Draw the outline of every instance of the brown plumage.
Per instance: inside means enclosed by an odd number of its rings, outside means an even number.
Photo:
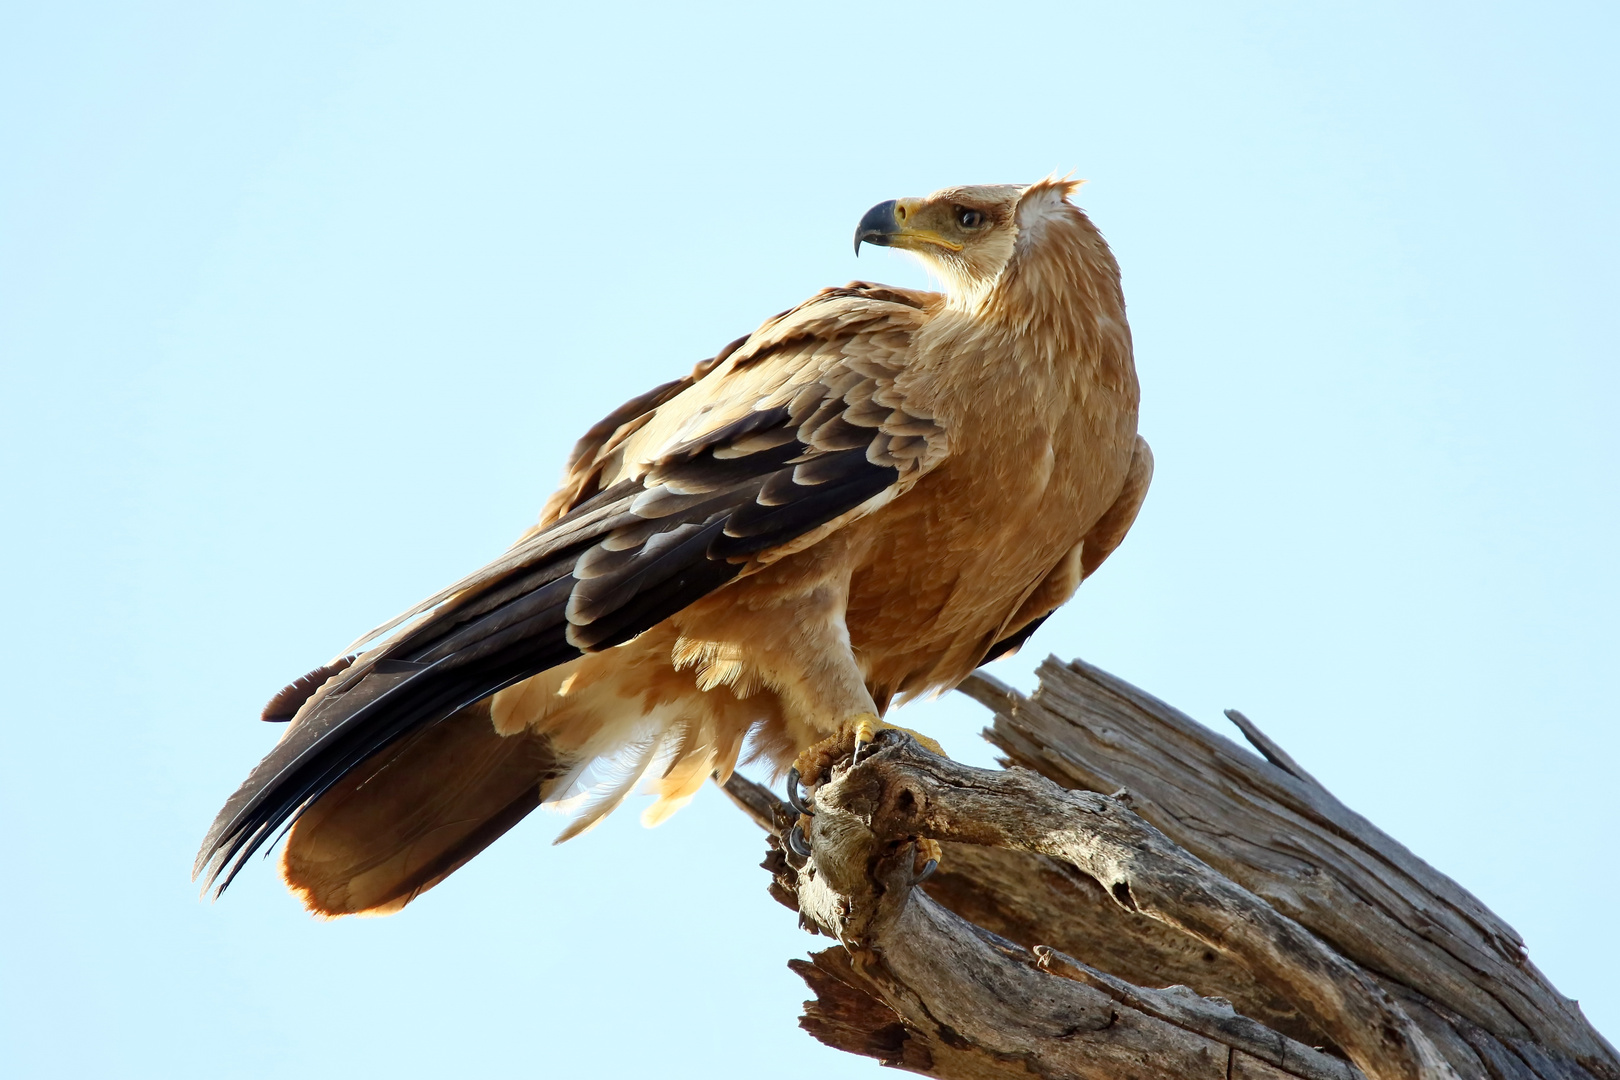
[[[872,208],[856,240],[917,251],[945,281],[943,294],[857,283],[824,292],[772,319],[692,372],[624,405],[582,438],[537,526],[494,562],[361,640],[366,648],[288,686],[265,711],[268,720],[296,713],[285,736],[220,812],[197,864],[222,890],[249,854],[291,820],[282,873],[311,909],[324,915],[394,911],[456,869],[541,802],[580,802],[564,840],[595,823],[643,780],[660,796],[644,817],[653,824],[686,802],[710,775],[729,777],[746,742],[781,770],[805,749],[904,698],[952,687],[986,658],[1015,647],[1121,543],[1147,491],[1153,460],[1136,432],[1138,389],[1116,263],[1090,220],[1067,200],[1076,184],[1049,180],[1029,186],[962,187]]]

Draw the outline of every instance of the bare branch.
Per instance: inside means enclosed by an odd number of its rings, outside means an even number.
[[[1007,760],[1036,770],[1064,786],[1102,793],[1128,788],[1134,809],[1183,848],[1309,930],[1381,982],[1463,1075],[1526,1078],[1597,1077],[1620,1080],[1620,1057],[1528,959],[1520,936],[1474,896],[1344,805],[1240,713],[1232,718],[1268,760],[1262,760],[1134,686],[1080,661],[1065,664],[1050,657],[1039,669],[1041,687],[1028,699],[996,682],[969,690],[998,714],[986,737],[1007,753]]]
[[[938,1078],[1078,1077],[1114,1080],[1336,1080],[1457,1077],[1476,1080],[1620,1080],[1615,1052],[1527,961],[1516,933],[1469,894],[1346,808],[1242,713],[1227,714],[1265,758],[1255,757],[1141,691],[1087,665],[1047,662],[1032,698],[980,674],[961,688],[997,713],[990,737],[1019,768],[980,771],[934,756],[898,733],[857,766],[837,763],[815,791],[816,815],[802,820],[770,790],[734,776],[725,789],[774,838],[765,862],[774,897],[800,912],[801,924],[843,943],[791,964],[815,992],[800,1024],[824,1043]],[[945,846],[941,869],[919,888],[917,841],[925,837]],[[807,861],[781,839],[796,822],[807,830],[815,852]]]
[[[866,871],[877,851],[916,836],[1029,851],[1065,861],[1102,883],[1120,906],[1150,916],[1234,957],[1299,1007],[1374,1080],[1424,1080],[1455,1075],[1433,1046],[1380,987],[1298,925],[1192,857],[1116,800],[1096,793],[1068,791],[1027,770],[990,771],[970,768],[929,754],[901,735],[884,749],[818,787],[812,828],[815,874],[798,888],[801,911],[853,949],[882,952],[884,965],[894,970],[897,955],[918,961],[916,940],[896,941],[906,934],[925,934],[935,959],[949,948],[958,973],[990,974],[981,939],[959,940],[948,914],[920,896],[913,898],[902,866],[869,905],[862,894],[873,891]],[[1016,979],[997,971],[991,993],[975,995],[971,1015],[958,1015],[948,999],[936,1003],[965,1023],[986,1016],[996,1000],[1010,1017],[1025,1017],[1053,992],[1033,970]],[[945,984],[947,971],[920,963],[900,976],[915,991],[918,977]],[[942,997],[959,1002],[968,997],[959,983]],[[1056,1013],[1027,1035],[1055,1030]]]

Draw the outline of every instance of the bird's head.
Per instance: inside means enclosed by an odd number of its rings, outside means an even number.
[[[862,218],[854,235],[857,256],[862,242],[912,251],[940,276],[952,301],[972,306],[988,296],[1018,257],[1032,248],[1052,221],[1081,215],[1066,199],[1080,184],[1069,180],[1047,179],[1031,185],[985,185],[947,188],[925,197],[889,200],[872,207]]]

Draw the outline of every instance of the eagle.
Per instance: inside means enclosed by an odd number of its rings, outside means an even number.
[[[1079,184],[1051,177],[1033,184],[965,186],[877,204],[860,219],[854,241],[914,252],[942,285],[937,293],[859,281],[822,291],[731,343],[687,374],[630,400],[583,434],[537,523],[499,558],[393,619],[273,697],[262,717],[289,727],[220,811],[196,859],[205,887],[221,894],[251,854],[285,830],[281,876],[309,909],[322,916],[395,912],[454,872],[541,804],[564,804],[574,815],[558,842],[596,824],[640,784],[657,796],[643,817],[654,825],[690,800],[708,777],[727,780],[745,752],[781,773],[837,740],[872,741],[892,703],[952,688],[982,663],[1015,650],[1122,543],[1151,482],[1152,453],[1137,432],[1139,389],[1117,262],[1092,220],[1070,200]]]

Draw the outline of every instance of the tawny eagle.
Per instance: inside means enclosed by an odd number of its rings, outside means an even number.
[[[602,783],[562,836],[583,832],[644,779],[658,797],[645,816],[656,823],[690,799],[708,776],[729,777],[745,747],[782,770],[816,743],[875,725],[893,701],[954,686],[985,660],[1017,647],[1118,546],[1135,517],[1151,478],[1152,456],[1137,431],[1139,393],[1117,264],[1091,220],[1069,200],[1077,184],[1051,179],[1034,184],[960,187],[877,205],[861,219],[855,240],[916,252],[944,283],[939,294],[860,282],[824,290],[671,381],[628,402],[583,435],[537,525],[502,556],[360,640],[356,650],[291,684],[266,707],[264,719],[290,721],[283,737],[223,807],[199,852],[198,871],[222,891],[249,855],[291,822],[281,866],[287,884],[318,914],[393,912],[452,873],[540,804],[591,788],[593,764],[617,762],[617,782]]]

